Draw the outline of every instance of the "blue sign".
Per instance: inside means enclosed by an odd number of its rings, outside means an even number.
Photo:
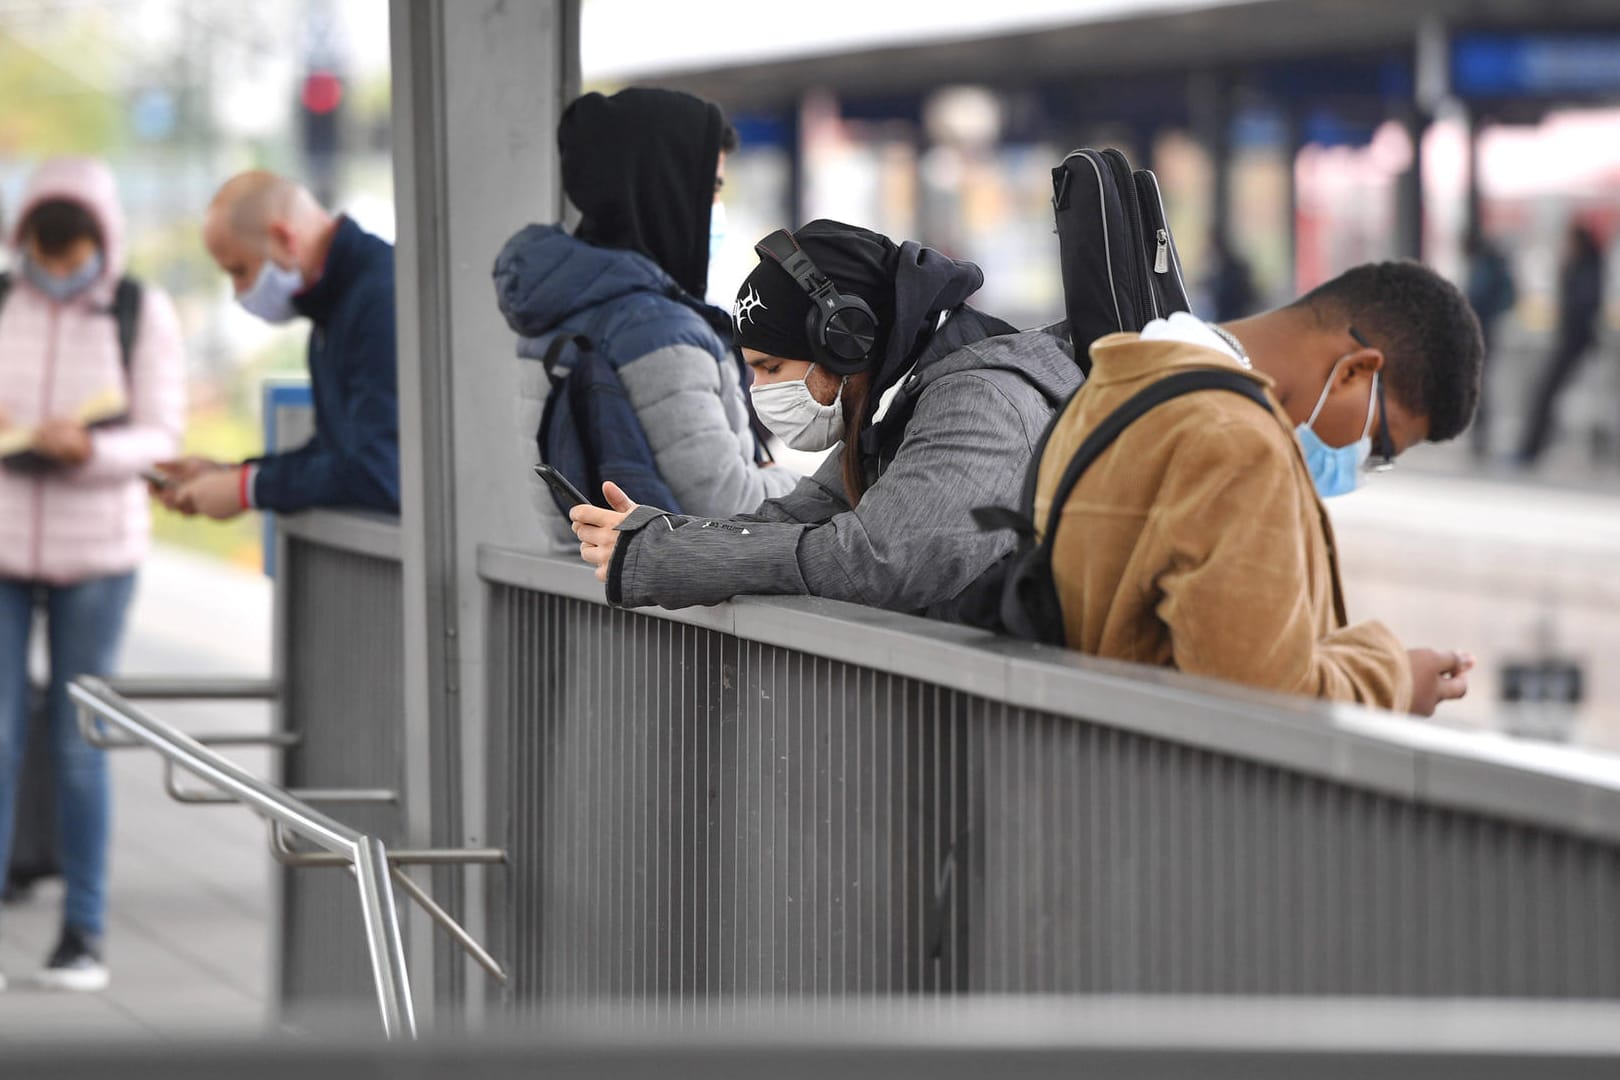
[[[282,379],[267,381],[262,389],[264,444],[267,453],[287,449],[286,442],[290,441],[282,430],[283,420],[302,417],[307,421],[302,427],[313,427],[313,400],[311,388],[307,382]],[[265,576],[275,578],[275,543],[276,527],[274,514],[263,513],[263,565]]]
[[[1452,45],[1451,72],[1454,93],[1464,98],[1535,98],[1586,97],[1620,92],[1620,34],[1595,35],[1467,34],[1457,36]]]

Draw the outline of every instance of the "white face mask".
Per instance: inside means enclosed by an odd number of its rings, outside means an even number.
[[[277,324],[286,323],[298,315],[292,304],[292,298],[305,288],[299,270],[282,268],[267,256],[252,286],[236,298],[245,310],[268,323]]]
[[[791,449],[815,453],[829,449],[842,440],[845,426],[842,405],[843,381],[833,403],[825,406],[816,400],[804,379],[751,386],[752,401],[760,420]]]

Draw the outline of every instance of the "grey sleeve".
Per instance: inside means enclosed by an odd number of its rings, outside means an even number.
[[[983,505],[1013,506],[1032,451],[1017,408],[994,383],[969,373],[943,378],[924,393],[892,466],[863,497],[858,508],[843,511],[818,524],[685,518],[639,512],[624,523],[609,582],[609,600],[629,606],[655,604],[671,608],[716,603],[741,594],[808,594],[903,611],[919,611],[957,595],[1012,547],[1010,536],[979,531],[970,510]]]
[[[851,509],[844,495],[842,475],[842,446],[826,458],[813,476],[801,478],[791,490],[760,505],[753,513],[742,516],[741,520],[748,521],[818,524]]]
[[[795,552],[800,536],[808,526],[697,518],[670,514],[652,507],[638,507],[621,524],[607,582],[607,601],[627,608],[654,605],[671,608],[716,604],[743,594],[801,594],[807,591],[797,570]]]
[[[761,469],[754,460],[754,440],[748,424],[741,386],[728,367],[705,349],[685,344],[662,347],[621,367],[619,375],[651,446],[659,472],[685,511],[694,515],[728,517],[754,510],[767,498],[788,491],[798,478],[785,469]]]

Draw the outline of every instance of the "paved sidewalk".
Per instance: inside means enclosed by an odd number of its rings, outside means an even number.
[[[114,813],[108,939],[112,986],[100,995],[46,993],[29,985],[58,931],[61,890],[57,881],[43,885],[31,901],[0,914],[0,966],[11,986],[0,998],[0,1045],[27,1040],[45,1041],[254,1036],[266,1030],[270,992],[271,862],[259,819],[236,807],[182,807],[163,794],[161,766],[150,752],[127,750],[113,753]],[[181,552],[159,550],[143,572],[124,652],[124,671],[133,674],[268,675],[270,661],[271,593],[264,578]],[[259,705],[203,706],[163,706],[162,715],[188,730],[262,730],[270,725],[269,709]],[[232,755],[263,776],[270,758],[261,750]]]

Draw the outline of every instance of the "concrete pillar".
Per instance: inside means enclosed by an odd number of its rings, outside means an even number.
[[[478,546],[534,547],[524,460],[514,424],[516,377],[513,336],[497,310],[490,275],[494,258],[506,239],[527,222],[556,221],[562,204],[554,135],[561,107],[577,93],[578,0],[536,0],[516,5],[497,0],[393,0],[391,7],[394,154],[398,231],[396,258],[404,579],[406,792],[408,840],[414,845],[480,845],[486,841],[485,682],[487,591],[476,572]],[[488,984],[441,935],[419,918],[412,922],[409,959],[420,1011],[465,999],[476,1016]],[[433,890],[483,939],[483,870],[435,872]]]

